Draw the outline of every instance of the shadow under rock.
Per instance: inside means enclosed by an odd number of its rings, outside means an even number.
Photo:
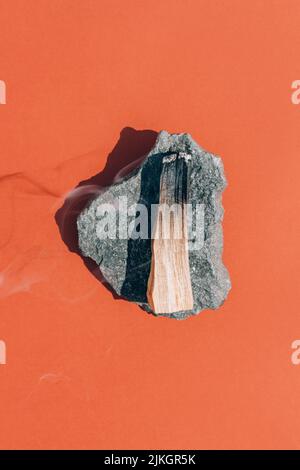
[[[55,213],[55,218],[62,239],[70,251],[79,254],[87,268],[112,294],[116,298],[126,297],[131,288],[139,286],[139,292],[145,291],[145,281],[150,265],[143,270],[141,285],[131,283],[137,283],[140,276],[138,269],[131,275],[137,249],[142,254],[142,258],[149,261],[149,249],[151,255],[151,240],[139,240],[146,246],[137,246],[136,241],[128,240],[128,256],[127,267],[128,281],[126,276],[120,297],[105,280],[97,263],[90,258],[83,256],[78,245],[77,218],[84,208],[94,199],[116,181],[122,179],[141,164],[144,158],[154,145],[157,137],[157,132],[150,130],[136,130],[126,126],[121,132],[118,142],[108,156],[105,168],[100,172],[87,180],[81,181],[65,200],[63,206]],[[151,205],[159,193],[157,186],[157,177],[160,172],[156,162],[156,168],[151,169],[151,165],[146,165],[142,172],[141,202]],[[154,171],[149,179],[148,171]]]

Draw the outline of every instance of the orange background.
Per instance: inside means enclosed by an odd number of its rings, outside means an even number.
[[[0,0],[0,78],[7,84],[7,105],[0,105],[0,224],[0,281],[0,338],[7,343],[7,365],[0,365],[0,448],[109,448],[133,449],[192,448],[300,448],[300,368],[291,363],[291,342],[300,337],[299,285],[299,193],[300,107],[291,103],[291,83],[300,77],[300,2],[296,0],[160,0]],[[104,168],[107,158],[125,127],[190,133],[201,146],[222,156],[229,185],[224,194],[224,259],[234,286],[225,304],[217,311],[206,311],[191,319],[178,321],[150,316],[131,303],[114,299],[109,291],[87,270],[79,256],[69,251],[63,242],[54,218],[68,191]]]

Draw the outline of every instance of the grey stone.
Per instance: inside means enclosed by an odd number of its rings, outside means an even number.
[[[82,211],[77,220],[80,249],[83,255],[91,258],[98,264],[103,276],[117,294],[141,306],[144,310],[151,312],[146,295],[147,285],[151,263],[151,236],[147,239],[101,239],[97,236],[96,229],[98,220],[97,209],[103,203],[114,204],[117,210],[117,222],[123,228],[127,221],[118,203],[120,196],[127,196],[129,206],[138,203],[145,204],[150,212],[151,204],[158,204],[159,198],[160,177],[163,158],[169,154],[182,152],[191,156],[188,162],[188,202],[204,204],[204,243],[201,249],[189,249],[189,257],[191,278],[194,301],[194,310],[176,312],[164,315],[172,318],[183,319],[196,314],[205,309],[216,309],[223,303],[231,287],[228,273],[222,262],[223,239],[222,230],[223,209],[221,199],[226,183],[221,159],[199,147],[189,134],[171,134],[162,130],[158,135],[155,145],[139,167],[121,181],[117,181],[96,198]]]

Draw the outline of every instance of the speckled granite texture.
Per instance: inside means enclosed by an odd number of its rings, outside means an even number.
[[[222,262],[222,252],[223,246],[222,225],[223,211],[221,196],[226,184],[223,167],[221,159],[199,147],[189,134],[170,134],[165,131],[160,131],[155,144],[139,168],[135,170],[121,182],[117,182],[90,203],[79,216],[77,222],[79,238],[79,245],[83,255],[92,258],[99,266],[104,277],[117,294],[140,305],[145,311],[152,312],[147,302],[146,293],[151,261],[151,238],[145,239],[99,239],[96,232],[98,206],[105,203],[114,204],[117,210],[117,221],[120,226],[128,222],[122,211],[119,201],[121,196],[127,196],[127,206],[142,202],[150,210],[152,204],[158,204],[159,198],[160,177],[163,157],[171,153],[184,152],[192,157],[188,161],[188,203],[204,204],[204,243],[201,249],[190,249],[189,258],[194,304],[193,310],[166,314],[170,318],[183,319],[196,314],[205,309],[216,309],[223,303],[231,286],[228,273]]]

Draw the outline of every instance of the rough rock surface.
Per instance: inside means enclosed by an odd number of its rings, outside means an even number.
[[[104,277],[117,294],[140,305],[144,310],[151,312],[146,295],[151,262],[151,236],[147,239],[99,239],[96,232],[98,206],[105,203],[114,204],[117,210],[117,223],[121,225],[128,221],[123,217],[118,203],[120,196],[127,196],[129,206],[138,203],[144,203],[150,210],[151,204],[158,204],[160,177],[163,159],[166,154],[184,152],[191,156],[189,163],[188,190],[188,202],[204,204],[204,244],[201,249],[190,249],[189,254],[190,269],[194,303],[193,310],[177,312],[164,315],[172,318],[183,319],[207,309],[216,309],[223,303],[231,286],[228,273],[222,262],[223,237],[222,228],[223,209],[221,199],[222,192],[226,186],[226,182],[221,159],[199,147],[189,134],[171,134],[161,130],[154,146],[141,165],[122,181],[117,182],[90,203],[79,216],[77,222],[80,248],[83,255],[92,258],[99,266]]]

